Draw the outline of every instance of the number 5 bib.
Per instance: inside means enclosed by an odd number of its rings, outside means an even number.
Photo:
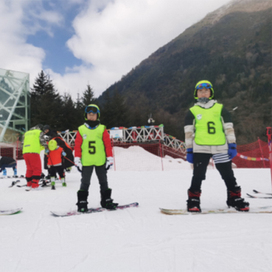
[[[94,129],[90,129],[88,128],[84,125],[80,126],[78,130],[83,140],[81,147],[82,152],[81,161],[83,166],[100,166],[106,163],[106,157],[105,148],[103,140],[103,135],[105,128],[105,126],[100,124],[99,126]]]

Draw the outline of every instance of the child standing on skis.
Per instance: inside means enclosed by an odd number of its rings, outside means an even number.
[[[230,114],[225,108],[214,99],[214,90],[212,85],[208,80],[204,80],[197,83],[195,87],[194,96],[196,102],[194,106],[190,108],[185,118],[185,141],[187,149],[187,161],[193,164],[194,167],[191,185],[188,191],[187,211],[192,212],[201,212],[200,204],[201,186],[202,182],[205,178],[207,167],[211,158],[213,158],[216,167],[225,183],[227,190],[227,205],[234,208],[239,211],[249,211],[249,203],[244,201],[241,197],[241,188],[237,185],[232,168],[232,158],[237,155],[236,142],[233,125]]]
[[[100,110],[98,106],[94,104],[90,104],[85,109],[85,123],[78,128],[75,141],[75,163],[79,170],[82,170],[82,175],[80,189],[77,193],[78,200],[77,204],[79,212],[87,212],[87,201],[90,182],[93,170],[95,169],[100,185],[101,201],[101,207],[111,210],[115,210],[118,204],[113,202],[111,195],[112,190],[108,188],[107,171],[109,168],[113,167],[113,156],[110,138],[105,126],[100,123]]]
[[[51,189],[55,191],[55,184],[57,177],[56,173],[58,173],[62,183],[62,186],[66,187],[65,176],[64,169],[62,163],[62,156],[66,156],[66,154],[61,147],[58,146],[56,141],[52,139],[52,140],[49,141],[48,146],[49,150],[46,150],[45,153],[47,154],[48,160],[47,164],[49,169],[50,178],[51,184]]]

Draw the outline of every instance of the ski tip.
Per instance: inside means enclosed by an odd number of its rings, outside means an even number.
[[[17,214],[22,212],[23,208],[16,208],[18,209],[3,210],[0,211],[0,215],[12,215]]]
[[[23,208],[19,208],[18,211],[17,211],[13,214],[17,214],[22,212],[23,210]]]

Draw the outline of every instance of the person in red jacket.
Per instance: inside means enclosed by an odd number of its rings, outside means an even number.
[[[54,191],[55,187],[55,182],[57,178],[56,174],[57,172],[62,182],[62,186],[66,187],[67,185],[65,181],[65,175],[63,166],[62,161],[62,156],[66,156],[66,154],[61,147],[58,146],[56,140],[51,140],[49,141],[48,146],[49,150],[46,150],[45,153],[47,154],[48,160],[47,164],[49,169],[50,179],[51,183],[51,187]]]
[[[108,186],[107,174],[107,170],[113,166],[113,156],[111,143],[109,134],[104,125],[100,124],[100,110],[98,106],[94,104],[90,104],[85,109],[85,123],[78,128],[75,141],[75,163],[82,175],[80,190],[77,192],[78,200],[77,204],[79,212],[87,212],[88,210],[87,205],[88,191],[93,170],[95,169],[100,185],[101,201],[101,206],[106,209],[115,210],[118,204],[113,202],[111,198],[111,190]]]
[[[47,140],[52,140],[52,139],[56,140],[58,146],[62,148],[66,154],[63,161],[63,166],[66,172],[70,172],[71,171],[71,167],[74,166],[74,161],[73,150],[70,145],[63,140],[57,132],[51,129],[49,125],[45,125],[43,129],[44,135],[46,135],[49,139]],[[45,167],[43,168],[47,169],[47,157],[45,157],[44,164]]]

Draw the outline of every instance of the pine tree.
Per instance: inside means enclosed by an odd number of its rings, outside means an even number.
[[[49,124],[52,128],[57,129],[60,125],[60,121],[58,117],[61,112],[61,98],[55,89],[53,84],[49,76],[42,71],[35,80],[35,82],[31,91],[31,101],[30,99],[31,107],[31,125],[42,124]]]
[[[89,86],[91,85],[87,85],[87,90],[84,91],[83,96],[81,100],[81,102],[84,108],[88,105],[91,104],[95,104],[96,102],[96,98],[94,97],[94,93],[91,87]]]
[[[60,116],[59,114],[59,118],[61,122],[59,129],[62,131],[69,129],[69,131],[76,130],[81,123],[82,125],[83,119],[83,113],[76,108],[76,103],[74,103],[72,99],[70,94],[65,94],[62,98],[62,110]]]
[[[105,103],[104,103],[102,108],[103,114],[101,114],[101,122],[107,126],[108,128],[117,127],[124,127],[128,126],[128,109],[125,103],[124,97],[117,91],[116,89],[111,97],[108,92],[106,93],[105,98]]]

